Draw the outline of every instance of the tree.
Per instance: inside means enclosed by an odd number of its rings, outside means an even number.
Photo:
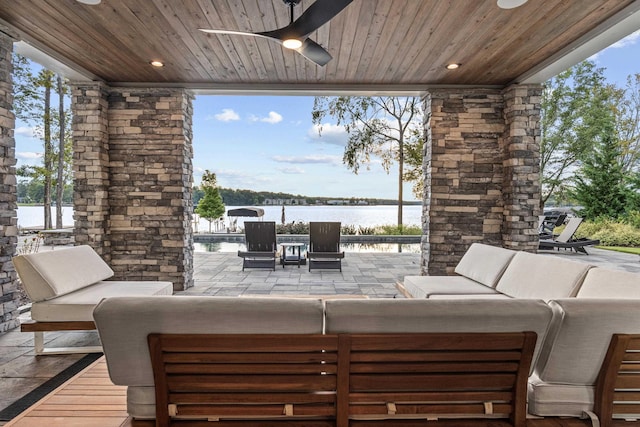
[[[63,228],[63,215],[62,210],[64,189],[65,185],[64,173],[65,169],[65,119],[64,98],[65,90],[62,77],[58,74],[57,79],[57,92],[59,101],[58,110],[58,149],[57,158],[58,162],[57,167],[56,190],[56,228]]]
[[[367,165],[368,169],[373,155],[380,158],[384,169],[388,174],[394,161],[398,163],[398,225],[402,227],[403,182],[414,176],[405,174],[404,169],[407,153],[416,151],[416,146],[420,147],[417,151],[422,153],[422,137],[415,138],[415,129],[422,130],[422,111],[419,97],[315,97],[312,118],[321,135],[323,121],[327,115],[336,119],[338,125],[343,125],[349,136],[348,143],[344,150],[343,161],[351,171],[357,174],[361,165]]]
[[[625,212],[627,205],[627,190],[624,185],[625,181],[623,171],[619,161],[621,154],[620,146],[614,136],[614,131],[612,126],[609,134],[604,135],[602,140],[585,160],[580,172],[575,177],[576,186],[572,193],[578,203],[584,206],[579,214],[588,219],[594,219],[598,217],[605,217],[616,219]]]
[[[602,115],[605,104],[600,98],[613,95],[611,88],[607,89],[604,80],[603,69],[597,69],[593,62],[585,61],[550,79],[544,84],[541,106],[541,144],[540,148],[542,193],[541,206],[543,208],[548,199],[553,196],[557,200],[561,200],[569,189],[570,179],[586,154],[590,152],[594,142],[601,136],[611,117],[610,111]]]
[[[614,102],[617,128],[616,133],[621,145],[621,156],[620,161],[622,169],[626,173],[638,173],[640,170],[640,73],[627,76],[627,82],[626,87],[615,91],[614,96]]]
[[[52,228],[51,204],[53,199],[52,188],[56,186],[55,196],[56,204],[56,228],[62,228],[62,207],[64,199],[64,194],[71,176],[71,158],[72,144],[68,137],[71,120],[66,119],[69,115],[64,108],[64,96],[68,93],[61,77],[57,77],[57,88],[54,87],[54,73],[45,69],[40,69],[38,73],[33,74],[36,67],[24,57],[13,54],[14,68],[12,76],[14,81],[14,109],[17,117],[35,127],[37,136],[42,139],[44,148],[43,161],[42,166],[29,166],[18,168],[17,175],[40,181],[43,185],[44,224],[44,228]],[[52,93],[53,89],[58,95],[58,108],[52,108]]]
[[[202,180],[202,188],[204,192],[204,196],[199,202],[194,212],[209,222],[209,232],[211,232],[211,222],[223,216],[225,212],[225,207],[217,187],[217,179],[215,173],[205,170]]]

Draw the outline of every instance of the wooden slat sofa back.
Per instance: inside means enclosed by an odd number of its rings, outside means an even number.
[[[640,334],[614,334],[612,338],[599,375],[596,385],[595,412],[599,419],[601,427],[610,427],[613,419],[640,420]]]
[[[225,334],[150,334],[148,340],[155,378],[157,426],[196,425],[204,420],[215,421],[218,427],[282,424],[299,427],[375,425],[403,426],[424,420],[453,418],[471,420],[491,418],[508,418],[514,426],[525,427],[526,409],[526,385],[536,341],[535,332],[507,333],[453,333],[280,335],[250,334],[239,335]]]
[[[234,425],[257,425],[260,421],[290,419],[290,425],[319,427],[334,425],[336,414],[337,364],[337,337],[324,335],[258,334],[234,335],[225,334],[213,335],[186,335],[152,334],[148,337],[155,382],[156,398],[156,426],[169,427],[172,421],[199,420],[216,421],[215,426],[221,426],[220,422],[234,420]]]
[[[391,425],[399,425],[400,420],[432,420],[454,418],[507,418],[516,426],[525,426],[527,380],[536,340],[535,332],[515,333],[442,333],[382,335],[340,335],[351,344],[344,347],[350,351],[348,359],[349,363],[349,419],[362,421],[385,420]],[[368,425],[365,421],[349,425]]]

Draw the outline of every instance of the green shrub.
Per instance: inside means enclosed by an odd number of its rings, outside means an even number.
[[[361,235],[375,235],[376,233],[376,227],[367,227],[359,226],[358,230],[358,234]]]
[[[304,222],[290,222],[292,223],[280,224],[276,224],[276,234],[309,234],[309,224]]]
[[[636,228],[640,228],[640,211],[636,210],[635,210],[627,212],[623,217],[621,221],[632,226]]]
[[[384,225],[379,227],[377,234],[386,235],[422,235],[422,228],[418,226],[412,225],[410,226]]]
[[[357,234],[357,230],[355,226],[353,225],[343,225],[341,228],[341,234],[344,235],[355,235]]]
[[[640,247],[640,228],[627,223],[619,222],[604,218],[600,218],[593,221],[587,221],[583,222],[576,233],[576,238],[587,238],[600,240],[602,246],[610,246]]]

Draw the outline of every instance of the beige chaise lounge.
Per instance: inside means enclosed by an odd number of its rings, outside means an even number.
[[[44,331],[95,330],[92,314],[94,308],[104,298],[118,296],[137,296],[170,295],[174,292],[172,282],[152,281],[107,281],[114,275],[113,271],[90,246],[84,245],[75,247],[24,255],[19,255],[13,258],[13,263],[25,290],[32,302],[31,311],[31,321],[22,323],[21,328],[22,332],[34,332],[34,344],[36,354],[50,354],[98,352],[103,351],[101,346],[83,347],[44,348]]]

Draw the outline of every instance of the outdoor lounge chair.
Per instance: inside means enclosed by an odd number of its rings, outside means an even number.
[[[561,214],[557,216],[543,216],[539,226],[539,239],[548,239],[553,237],[553,232],[556,227],[563,225],[567,217],[567,214]]]
[[[238,256],[243,258],[243,262],[242,271],[246,268],[272,268],[275,272],[276,258],[276,233],[275,222],[271,221],[244,221],[245,235],[246,251],[238,251]]]
[[[583,220],[582,218],[571,218],[560,235],[555,238],[541,239],[539,242],[539,249],[547,249],[560,248],[571,249],[581,253],[588,254],[585,248],[587,246],[599,245],[600,241],[593,239],[575,239],[574,235]]]
[[[319,269],[339,269],[341,272],[341,261],[344,256],[344,252],[340,250],[340,244],[341,222],[310,222],[310,243],[307,256],[309,261],[309,272],[312,268]]]

